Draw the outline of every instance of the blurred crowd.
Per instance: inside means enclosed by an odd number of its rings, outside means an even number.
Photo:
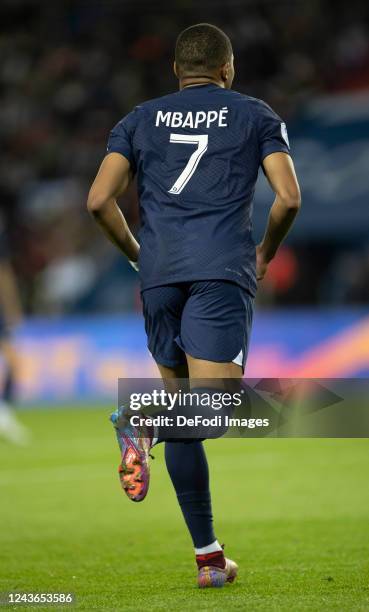
[[[38,313],[121,311],[140,308],[136,274],[98,233],[85,210],[86,193],[104,153],[108,132],[120,118],[138,102],[175,90],[176,82],[171,69],[175,37],[180,30],[194,22],[209,21],[225,29],[233,42],[236,60],[236,88],[265,100],[287,120],[294,120],[307,101],[322,93],[361,89],[369,86],[369,65],[368,4],[357,0],[351,2],[310,0],[276,1],[171,1],[130,0],[116,1],[58,0],[54,2],[27,0],[2,0],[0,7],[0,206],[7,223],[13,261],[18,277],[27,312]],[[357,303],[368,301],[369,245],[312,243],[308,236],[305,243],[291,243],[281,251],[260,296],[263,304]],[[139,223],[137,201],[133,187],[120,202],[130,224],[136,229]]]

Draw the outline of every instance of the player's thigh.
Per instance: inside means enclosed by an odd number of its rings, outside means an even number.
[[[180,341],[182,347],[186,352],[190,378],[238,378],[242,376],[247,354],[252,322],[253,300],[247,291],[235,284],[225,281],[202,281],[193,284],[190,296],[186,302],[182,316]]]
[[[209,381],[200,385],[203,386],[211,386],[211,380],[213,379],[234,378],[235,379],[243,377],[243,367],[232,362],[217,362],[205,360],[193,357],[190,355],[186,354],[189,376],[190,380],[195,380]]]
[[[180,332],[182,312],[186,301],[186,292],[185,287],[178,285],[165,285],[144,290],[142,293],[143,311],[148,342],[148,347],[154,359],[158,365],[162,366],[162,374],[170,378],[177,372],[183,370],[176,370],[186,364],[185,354],[176,341]]]
[[[180,390],[184,391],[189,389],[188,381],[189,373],[188,367],[187,363],[179,366],[171,368],[158,363],[157,364],[160,374],[163,381],[165,390],[169,393],[175,393]]]

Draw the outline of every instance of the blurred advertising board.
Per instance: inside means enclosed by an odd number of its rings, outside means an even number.
[[[19,401],[26,404],[75,402],[116,402],[118,378],[143,378],[156,377],[158,372],[146,346],[146,339],[142,317],[137,314],[118,317],[76,317],[56,319],[37,318],[27,320],[15,337],[19,355]],[[362,310],[284,310],[256,313],[246,373],[247,377],[349,378],[369,377],[369,314]]]

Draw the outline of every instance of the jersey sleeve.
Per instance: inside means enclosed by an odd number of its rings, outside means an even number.
[[[115,126],[110,133],[107,146],[107,154],[114,152],[119,153],[125,157],[131,165],[134,172],[136,169],[136,165],[133,147],[133,138],[135,129],[137,122],[137,108],[127,115],[120,121]]]
[[[259,107],[258,112],[258,132],[260,155],[260,164],[270,153],[281,152],[290,153],[290,149],[286,125],[278,115],[266,104],[262,102]]]

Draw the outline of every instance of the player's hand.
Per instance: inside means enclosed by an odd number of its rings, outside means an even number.
[[[261,281],[264,278],[267,271],[269,262],[265,257],[265,255],[263,251],[262,245],[257,245],[256,248],[256,271],[257,281]]]

